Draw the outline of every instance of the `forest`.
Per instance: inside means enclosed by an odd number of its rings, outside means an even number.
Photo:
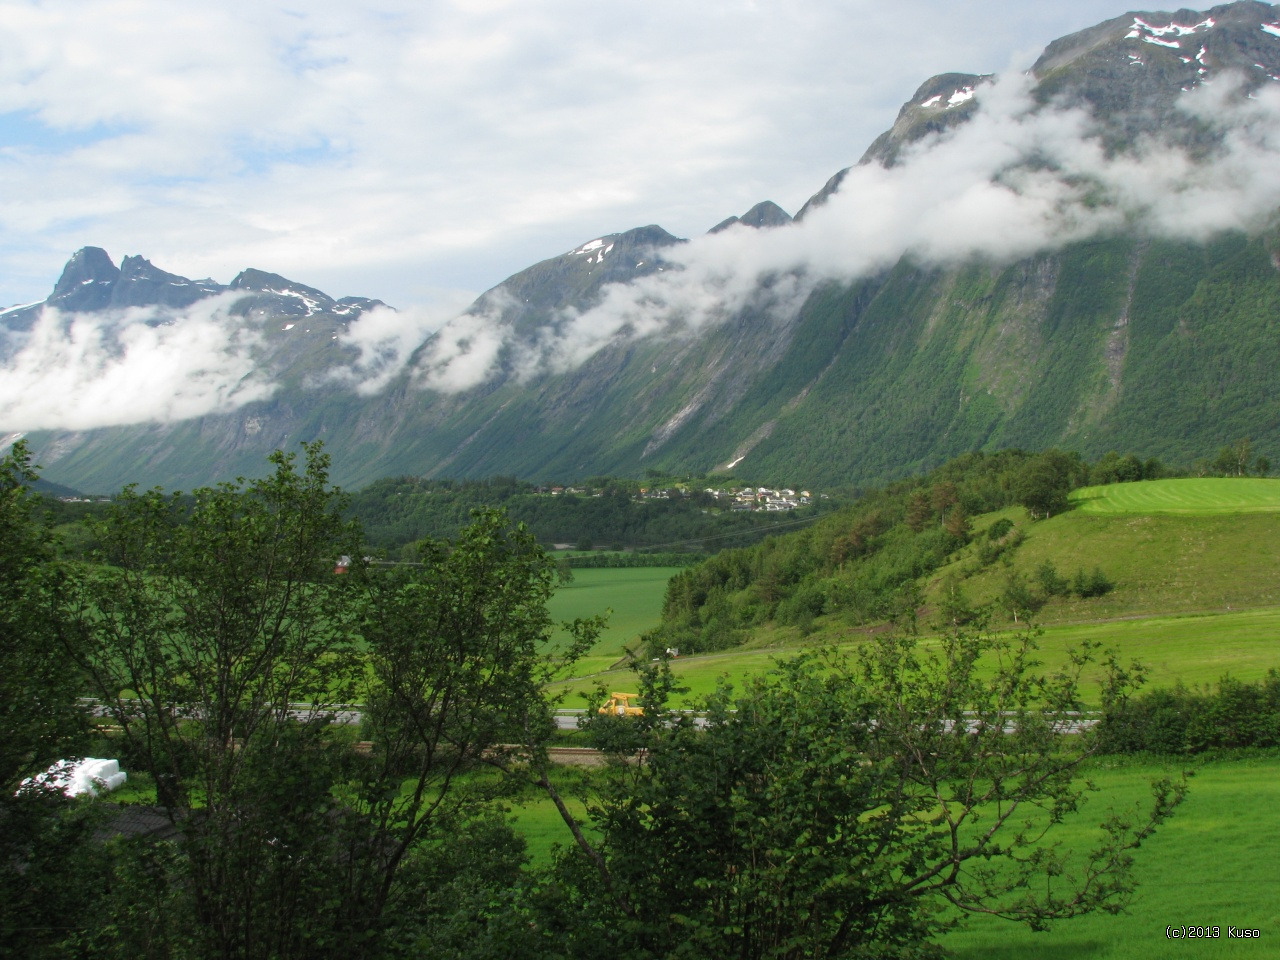
[[[469,521],[471,510],[487,507],[504,509],[514,522],[524,523],[543,545],[562,543],[585,549],[610,548],[615,550],[713,552],[726,544],[743,545],[815,517],[849,498],[845,495],[823,499],[784,514],[731,510],[726,503],[704,492],[708,485],[726,483],[726,477],[675,478],[656,474],[644,481],[605,476],[590,478],[567,491],[547,484],[537,485],[508,477],[461,481],[398,477],[374,482],[353,494],[347,512],[359,519],[369,544],[393,554],[424,537],[451,537]],[[652,487],[662,487],[664,496],[645,498],[640,493]]]

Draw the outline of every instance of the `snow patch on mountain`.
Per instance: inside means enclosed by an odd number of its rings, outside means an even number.
[[[576,256],[587,255],[586,263],[602,263],[604,256],[611,252],[614,247],[614,243],[608,242],[606,238],[599,238],[589,242],[570,252],[569,256]]]
[[[971,100],[975,94],[975,87],[967,86],[956,90],[946,99],[946,105],[943,109],[949,109]],[[934,108],[940,106],[944,98],[942,94],[937,94],[920,103],[920,108]]]
[[[264,293],[295,298],[302,301],[306,309],[305,318],[320,313],[332,312],[328,303],[323,303],[315,298],[301,292],[287,288],[279,289],[267,288]]]
[[[1145,42],[1167,47],[1180,48],[1180,43],[1176,40],[1164,40],[1165,36],[1181,37],[1193,35],[1203,29],[1212,29],[1215,25],[1215,21],[1212,17],[1193,25],[1182,25],[1174,23],[1164,26],[1153,25],[1135,16],[1132,27],[1126,35],[1126,39],[1140,39]]]
[[[36,301],[32,303],[17,305],[0,310],[0,316],[37,306],[45,301]]]

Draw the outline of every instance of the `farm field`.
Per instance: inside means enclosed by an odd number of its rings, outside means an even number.
[[[1151,617],[1046,627],[1039,639],[1041,661],[1050,669],[1066,665],[1068,651],[1089,639],[1115,650],[1123,663],[1139,660],[1149,669],[1148,687],[1169,687],[1180,681],[1188,686],[1211,685],[1226,674],[1247,682],[1258,681],[1271,669],[1280,667],[1280,606],[1231,613],[1164,617]],[[801,646],[746,650],[733,650],[699,656],[684,657],[671,663],[672,671],[690,691],[681,698],[684,703],[712,692],[723,676],[735,681],[771,669],[776,659],[797,653]],[[578,706],[577,692],[587,693],[601,683],[615,690],[634,687],[634,676],[629,669],[621,668],[564,684],[572,692],[565,706]],[[1095,698],[1099,687],[1085,675],[1084,695]],[[840,646],[850,646],[864,641],[845,637]],[[921,643],[926,649],[933,643],[926,637]]]
[[[1078,508],[1033,523],[1023,508],[1011,508],[973,520],[976,536],[997,519],[1008,518],[1027,536],[1010,561],[973,571],[974,545],[934,575],[926,590],[926,623],[947,574],[960,573],[964,591],[975,606],[995,601],[1011,571],[1030,577],[1037,566],[1050,561],[1063,577],[1100,567],[1115,584],[1115,590],[1097,599],[1052,599],[1034,619],[1044,627],[1043,658],[1052,666],[1064,661],[1066,648],[1089,638],[1116,649],[1125,660],[1139,659],[1149,666],[1151,684],[1211,684],[1228,672],[1241,680],[1255,680],[1280,663],[1280,479],[1202,478],[1107,485],[1077,491]],[[575,672],[583,677],[608,670],[641,633],[657,624],[667,581],[679,568],[577,569],[574,582],[559,590],[552,602],[552,615],[561,620],[614,610],[602,639]],[[769,669],[775,657],[805,645],[854,643],[866,633],[823,617],[815,633],[802,639],[795,630],[770,628],[745,648],[683,659],[672,665],[695,697],[710,692],[722,674],[738,677]],[[575,686],[585,690],[600,682],[625,688],[632,676],[620,669]]]
[[[592,673],[608,668],[622,656],[624,645],[632,645],[641,633],[658,625],[668,580],[681,568],[671,567],[640,567],[636,568],[589,568],[575,570],[572,582],[557,589],[548,606],[551,616],[558,622],[594,616],[611,610],[606,627],[594,649],[579,664],[579,672]]]
[[[1070,498],[1080,512],[1087,514],[1160,514],[1203,515],[1252,512],[1280,512],[1280,479],[1244,477],[1227,478],[1180,478],[1121,483],[1082,488],[1073,492]]]
[[[1280,956],[1280,898],[1276,897],[1280,859],[1280,755],[1244,755],[1195,765],[1187,800],[1136,854],[1137,891],[1125,915],[1096,914],[1057,923],[1044,934],[989,917],[976,917],[942,941],[958,960],[1146,960],[1150,958],[1269,958]],[[1087,772],[1101,790],[1085,807],[1083,822],[1098,823],[1106,806],[1124,807],[1142,798],[1148,780],[1174,771],[1153,762],[1127,759],[1095,762]],[[1218,925],[1218,939],[1166,940],[1167,925]],[[1259,939],[1227,939],[1227,925],[1259,929]]]

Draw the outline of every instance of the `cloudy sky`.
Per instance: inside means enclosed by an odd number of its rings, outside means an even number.
[[[817,0],[797,5],[720,0],[633,3],[521,0],[459,2],[217,0],[203,5],[150,0],[0,0],[0,28],[8,41],[0,66],[0,305],[46,297],[68,255],[85,244],[105,247],[115,259],[140,253],[165,270],[225,282],[248,265],[277,272],[337,295],[371,295],[403,307],[459,302],[524,267],[600,235],[651,222],[690,237],[768,197],[793,213],[834,171],[855,161],[923,80],[941,71],[994,72],[1027,67],[1050,40],[1125,12],[1116,0],[995,6],[970,0]]]

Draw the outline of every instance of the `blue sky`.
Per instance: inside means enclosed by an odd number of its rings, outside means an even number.
[[[1116,2],[1000,6],[963,0],[780,3],[654,0],[644,4],[486,0],[458,3],[351,0],[287,4],[266,0],[215,0],[203,5],[142,0],[0,0],[0,28],[7,40],[0,73],[0,306],[43,299],[74,249],[101,245],[117,260],[138,253],[171,272],[226,281],[246,266],[277,272],[332,294],[378,297],[400,307],[460,303],[515,271],[601,235],[653,222],[690,237],[768,197],[794,212],[834,171],[855,161],[923,80],[942,71],[995,72],[1028,67],[1045,43],[1124,12]]]

